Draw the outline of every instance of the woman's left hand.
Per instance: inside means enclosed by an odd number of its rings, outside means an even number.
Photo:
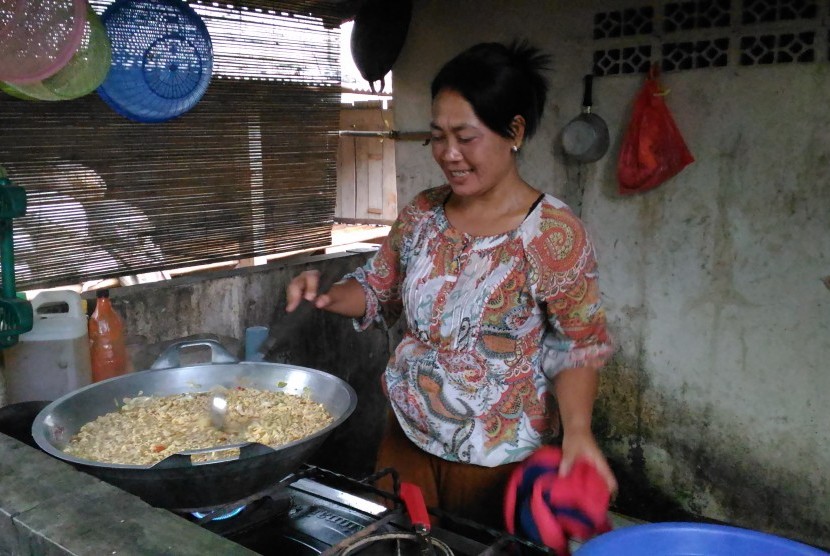
[[[615,478],[591,431],[591,415],[598,388],[598,372],[596,368],[583,366],[563,370],[555,376],[555,394],[558,402],[563,431],[562,451],[563,455],[560,467],[560,475],[566,475],[570,470],[577,459],[582,458],[593,464],[600,475],[605,481],[612,496],[616,494],[618,486]]]
[[[576,459],[583,459],[591,463],[606,483],[612,498],[616,495],[618,488],[618,483],[605,457],[596,442],[591,432],[575,431],[569,434],[566,430],[562,444],[562,458],[559,471],[560,476],[568,475]]]

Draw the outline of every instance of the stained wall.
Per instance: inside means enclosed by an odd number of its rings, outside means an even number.
[[[591,72],[594,52],[611,44],[593,39],[595,15],[633,7],[623,2],[578,2],[467,0],[416,0],[408,38],[395,66],[395,122],[402,132],[429,129],[429,82],[442,63],[472,43],[525,37],[554,55],[543,127],[521,153],[521,170],[529,183],[568,202],[582,217],[594,239],[601,270],[601,288],[619,351],[604,373],[594,427],[622,483],[617,505],[651,519],[687,516],[724,521],[830,547],[830,414],[827,410],[830,387],[830,187],[827,174],[830,115],[825,99],[830,83],[823,19],[753,27],[734,18],[727,28],[699,32],[701,41],[719,33],[731,39],[726,66],[666,72],[661,79],[670,92],[665,98],[696,161],[678,175],[652,191],[634,196],[620,196],[615,175],[620,143],[631,115],[632,102],[643,81],[643,74],[613,75],[594,79],[594,111],[606,120],[612,140],[608,154],[597,163],[577,165],[564,158],[559,142],[561,129],[580,112],[583,74]],[[740,65],[740,38],[765,29],[774,34],[799,27],[817,30],[816,60],[808,63]],[[427,147],[411,142],[396,143],[399,204],[403,204],[422,189],[444,183]],[[639,40],[658,50],[672,38],[655,32]],[[656,4],[657,19],[665,12]]]

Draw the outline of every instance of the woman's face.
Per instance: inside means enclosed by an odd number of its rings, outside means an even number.
[[[515,157],[510,148],[517,144],[515,139],[503,137],[490,129],[477,117],[470,103],[457,91],[446,89],[437,94],[432,104],[431,143],[433,157],[443,171],[454,193],[462,196],[483,194],[505,183],[516,175]]]

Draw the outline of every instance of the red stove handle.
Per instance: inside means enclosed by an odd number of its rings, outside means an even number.
[[[416,484],[405,482],[401,482],[400,487],[400,496],[403,501],[411,522],[413,526],[423,528],[428,532],[431,526],[429,514],[427,510],[421,489]]]

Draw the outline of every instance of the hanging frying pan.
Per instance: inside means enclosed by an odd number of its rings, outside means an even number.
[[[404,44],[408,31],[412,8],[412,0],[365,0],[355,17],[350,43],[350,49],[355,64],[363,78],[367,80],[373,93],[383,91],[385,85],[384,78],[394,64]],[[374,82],[380,80],[380,89],[376,91]]]
[[[584,94],[581,114],[569,122],[562,131],[561,139],[563,150],[569,158],[581,163],[598,161],[606,152],[609,145],[609,133],[605,121],[599,116],[592,112],[592,84],[593,76],[589,74],[584,76]]]

